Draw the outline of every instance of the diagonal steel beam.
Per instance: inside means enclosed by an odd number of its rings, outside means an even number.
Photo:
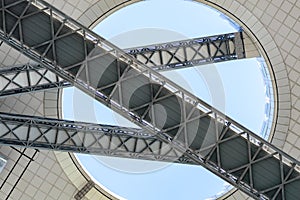
[[[170,70],[200,65],[237,59],[245,58],[244,46],[241,32],[224,34],[191,39],[160,44],[155,44],[142,47],[138,47],[124,50],[129,54],[132,55],[141,62],[157,71],[166,70]],[[21,93],[39,91],[54,88],[62,88],[72,86],[70,83],[61,79],[56,75],[41,65],[28,63],[22,66],[18,66],[8,67],[0,69],[0,97],[11,95],[16,95]]]
[[[28,64],[20,66],[0,68],[0,97],[5,97],[10,95],[14,95],[27,92],[33,92],[37,91],[50,89],[55,88],[62,88],[67,87],[72,85],[66,81],[65,81],[60,78],[55,74],[46,68],[41,65],[35,65]]]
[[[243,39],[243,32],[235,32],[237,33],[232,33],[196,38],[179,41],[175,41],[166,43],[156,44],[139,47],[132,48],[124,50],[124,51],[133,56],[138,60],[149,67],[155,70],[169,70],[176,69],[201,65],[212,63],[221,62],[238,59],[246,58],[246,57]]]
[[[179,152],[166,143],[140,129],[122,127],[106,125],[86,123],[73,121],[53,119],[23,115],[3,113],[0,113],[0,145],[12,145],[27,148],[37,148],[60,151],[65,151],[77,153],[83,153],[107,156],[113,156],[137,159],[162,161],[169,162],[174,162],[188,164],[195,164],[190,159],[186,158]]]
[[[238,123],[229,118],[169,80],[108,42],[43,1],[39,0],[31,1],[20,0],[11,2],[0,0],[0,38],[11,46],[17,49],[74,85],[88,94],[93,96],[99,101],[154,135],[193,162],[204,167],[256,199],[277,199],[279,194],[289,200],[298,199],[300,190],[299,173],[299,162],[267,142]],[[72,144],[77,143],[72,134],[64,139]],[[252,152],[256,152],[261,145],[262,149],[254,159]],[[20,126],[12,127],[6,126],[8,130],[13,131]],[[292,173],[288,177],[286,173],[291,169]],[[21,139],[16,134],[16,141]]]

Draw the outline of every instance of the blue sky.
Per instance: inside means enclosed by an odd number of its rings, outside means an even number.
[[[235,32],[236,29],[216,12],[206,6],[191,1],[171,0],[152,0],[135,4],[120,10],[105,20],[95,28],[95,32],[123,48],[184,39],[224,33]],[[79,159],[92,176],[108,189],[119,195],[131,200],[140,199],[146,200],[155,199],[206,199],[223,190],[224,182],[201,167],[140,161],[119,160],[106,158],[97,158],[86,155],[78,155]],[[198,67],[163,73],[169,78],[207,102],[215,106],[256,133],[260,132],[261,127],[264,116],[265,97],[263,80],[255,58],[244,61],[236,61]],[[76,89],[64,89],[64,97],[63,106],[65,118],[81,121],[95,122],[105,124],[119,124],[123,126],[132,126],[128,121],[123,119]],[[86,108],[91,108],[88,113]],[[83,110],[82,103],[85,105]]]

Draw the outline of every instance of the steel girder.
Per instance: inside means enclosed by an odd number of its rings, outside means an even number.
[[[242,32],[238,32],[232,33],[204,37],[191,39],[187,40],[170,42],[166,43],[150,45],[146,46],[128,49],[124,50],[129,54],[133,55],[136,59],[155,70],[166,70],[175,69],[194,66],[225,61],[245,58],[245,53]]]
[[[133,55],[136,59],[157,71],[168,70],[194,66],[216,62],[220,62],[237,59],[245,58],[244,46],[242,39],[242,32],[238,32],[236,33],[231,33],[192,39],[161,44],[156,44],[124,50],[129,54]],[[61,88],[71,86],[71,84],[62,80],[56,75],[39,64],[33,64],[27,63],[29,64],[0,69],[0,97],[2,96],[13,95],[26,92],[30,92],[54,88]]]
[[[5,97],[5,96],[18,94],[26,92],[32,92],[36,91],[49,89],[54,88],[61,88],[71,86],[71,84],[65,81],[60,78],[55,74],[46,68],[40,65],[35,65],[27,64],[22,66],[12,67],[6,67],[0,69],[0,97]]]
[[[236,122],[227,117],[180,87],[111,44],[43,1],[7,0],[1,0],[0,15],[0,37],[7,43],[43,65],[87,93],[94,96],[97,100],[108,106],[148,131],[194,162],[208,169],[256,199],[297,199],[300,194],[300,185],[299,162],[262,139]]]
[[[14,114],[0,113],[0,144],[5,145],[14,145],[26,148],[39,148],[53,150],[92,154],[106,156],[114,156],[127,158],[173,162],[188,164],[194,164],[190,159],[186,158],[179,152],[166,143],[159,140],[154,136],[151,135],[140,129],[122,127],[96,124],[46,118]]]

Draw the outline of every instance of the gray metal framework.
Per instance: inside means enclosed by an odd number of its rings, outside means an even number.
[[[0,68],[0,97],[5,97],[5,96],[18,94],[26,92],[32,92],[36,91],[49,89],[54,88],[61,88],[71,86],[71,84],[65,81],[64,81],[55,74],[44,67],[40,65],[34,65],[29,64],[25,65],[13,67]]]
[[[0,113],[0,144],[5,145],[14,145],[26,148],[34,148],[73,152],[76,153],[80,153],[93,154],[105,156],[113,156],[136,159],[151,160],[182,163],[189,163],[189,159],[185,159],[180,152],[177,151],[168,144],[159,140],[154,136],[151,135],[140,129],[113,126],[87,123],[62,120],[30,116],[14,114]]]
[[[87,93],[93,96],[99,101],[108,106],[149,132],[195,163],[203,166],[256,199],[298,199],[300,188],[299,162],[275,147],[234,121],[222,114],[182,88],[116,47],[43,1],[7,0],[0,0],[0,37],[4,41]]]
[[[211,63],[220,62],[237,59],[245,58],[244,45],[242,39],[242,32],[238,32],[234,33],[231,33],[192,39],[161,44],[156,44],[124,50],[129,54],[133,55],[136,59],[157,71],[177,69]],[[22,66],[17,66],[0,69],[0,96],[15,95],[20,93],[37,91],[42,90],[72,86],[70,83],[61,79],[56,75],[39,64],[31,64],[29,63]]]
[[[187,40],[177,41],[159,44],[150,45],[146,46],[128,49],[124,50],[129,54],[133,55],[136,59],[155,70],[166,70],[175,69],[194,66],[206,64],[226,61],[245,58],[246,57],[245,52],[243,40],[243,32],[237,32],[235,33],[230,33],[191,39]]]
[[[216,62],[220,62],[237,59],[245,58],[244,48],[242,38],[242,32],[237,32],[235,33],[231,33],[192,39],[161,44],[155,44],[142,47],[137,47],[133,49],[127,49],[124,51],[133,56],[141,62],[157,71],[165,70],[169,70]],[[73,85],[61,79],[55,74],[39,64],[32,64],[28,63],[27,65],[8,67],[0,69],[0,97],[28,92],[32,92],[54,88],[61,88],[71,86]]]

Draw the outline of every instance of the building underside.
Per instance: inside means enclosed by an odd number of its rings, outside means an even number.
[[[300,24],[299,20],[300,10],[300,2],[295,0],[281,1],[238,1],[231,0],[227,1],[198,1],[215,8],[232,18],[241,26],[251,41],[249,44],[254,44],[255,48],[245,49],[246,56],[257,56],[256,48],[265,59],[271,73],[275,99],[275,115],[273,123],[273,127],[269,141],[275,146],[297,161],[300,157],[300,101],[299,97],[300,91],[300,81],[299,77],[300,69],[299,53],[300,49]],[[9,161],[0,175],[0,199],[7,199],[117,199],[113,195],[96,184],[92,182],[90,178],[79,165],[72,153],[25,148],[2,145],[0,151]],[[11,113],[22,115],[45,117],[57,119],[61,119],[61,90],[56,88],[65,87],[75,83],[70,79],[65,82],[51,74],[42,83],[49,85],[42,87],[33,87],[35,92],[28,93],[28,87],[19,89],[16,78],[11,89],[16,89],[22,94],[12,95],[12,91],[2,93],[0,112]],[[52,1],[47,2],[85,26],[91,28],[106,17],[117,10],[139,1],[124,1],[84,0],[76,1],[70,0]],[[3,69],[1,74],[5,74],[6,66],[23,66],[32,60],[25,56],[5,43],[1,43],[0,52],[0,59]],[[228,199],[249,199],[248,195],[238,190],[233,190],[221,198]],[[144,58],[145,64],[157,63],[157,60],[151,60],[152,55],[146,54],[144,50],[140,57]],[[178,59],[173,63],[169,63],[170,68],[176,66]],[[14,79],[10,76],[2,76],[3,80]],[[158,59],[158,70],[161,66],[163,59]],[[36,71],[37,75],[45,72]],[[187,61],[184,65],[190,64]],[[139,52],[133,50],[130,52]],[[198,144],[189,144],[196,146]],[[293,172],[289,170],[288,174]]]

